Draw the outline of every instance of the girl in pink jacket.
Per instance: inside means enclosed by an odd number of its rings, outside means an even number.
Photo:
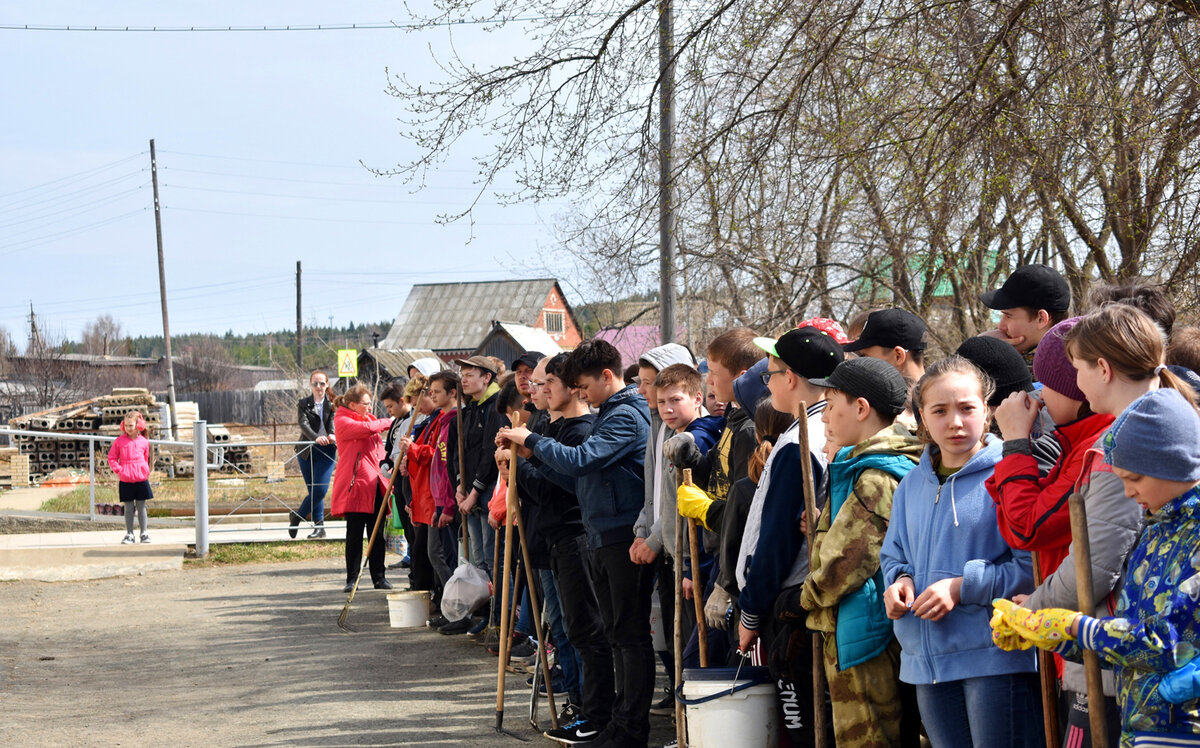
[[[148,543],[146,501],[154,497],[148,479],[150,472],[150,442],[140,433],[146,431],[146,423],[142,414],[136,410],[126,414],[122,427],[122,433],[114,442],[108,456],[109,466],[119,480],[119,499],[123,504],[127,534],[121,543],[130,545],[136,541],[133,532],[133,515],[136,510],[142,543]]]

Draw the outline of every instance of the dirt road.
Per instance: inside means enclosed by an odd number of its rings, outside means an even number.
[[[245,746],[401,745],[406,746],[518,746],[518,740],[495,734],[495,660],[463,637],[448,638],[427,630],[403,631],[389,628],[385,594],[368,589],[359,592],[350,616],[360,633],[344,634],[334,624],[345,600],[340,560],[161,571],[137,577],[61,583],[0,582],[0,745]],[[525,677],[509,676],[505,725],[540,746],[555,746],[528,727]],[[671,720],[652,716],[653,746],[672,737]]]

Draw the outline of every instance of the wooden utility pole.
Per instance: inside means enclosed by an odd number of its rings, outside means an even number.
[[[674,104],[675,65],[673,59],[673,0],[660,0],[659,5],[660,130],[659,149],[660,171],[659,193],[660,263],[660,331],[662,344],[675,341],[675,216],[673,170],[673,147],[675,123]]]
[[[302,342],[301,299],[301,261],[296,261],[296,359],[298,367],[302,372],[304,368]]]
[[[157,252],[165,354],[167,370],[169,414],[172,438],[178,438],[178,431],[176,409],[176,399],[173,372],[173,363],[169,327],[161,221],[161,213],[157,173],[155,144],[154,139],[150,139],[150,149],[154,210],[156,229]]]

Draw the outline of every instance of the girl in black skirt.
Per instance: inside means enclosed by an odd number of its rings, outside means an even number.
[[[133,531],[133,516],[136,509],[141,543],[148,543],[146,501],[153,497],[148,479],[150,472],[150,443],[142,434],[147,428],[143,415],[136,410],[125,415],[122,425],[123,433],[116,439],[108,455],[108,462],[113,472],[119,478],[119,497],[124,506],[124,514],[127,533],[122,543],[131,544],[135,542]]]

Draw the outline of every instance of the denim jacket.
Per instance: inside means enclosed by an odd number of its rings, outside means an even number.
[[[580,446],[568,447],[548,437],[531,434],[525,444],[554,475],[547,476],[575,492],[578,497],[589,547],[598,548],[617,543],[630,544],[633,539],[633,526],[643,505],[644,495],[643,461],[646,442],[649,436],[650,415],[645,400],[632,385],[611,396],[601,405],[590,436]]]

